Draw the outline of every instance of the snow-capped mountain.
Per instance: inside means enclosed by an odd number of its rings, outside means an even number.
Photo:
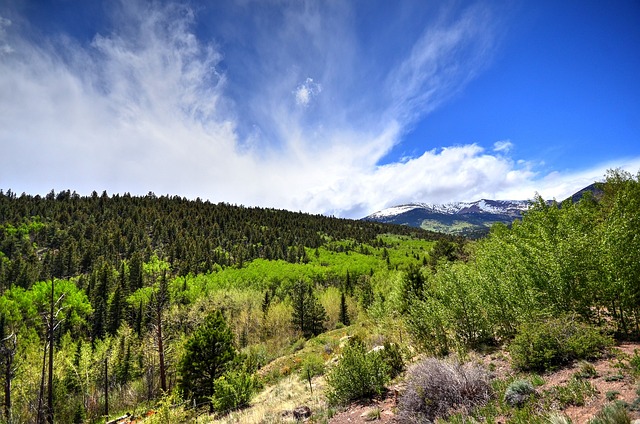
[[[494,200],[483,199],[473,202],[457,202],[442,204],[413,203],[386,208],[362,219],[367,220],[411,226],[444,233],[474,237],[486,234],[492,225],[499,222],[509,225],[515,220],[520,219],[522,215],[531,205],[531,200]],[[602,195],[602,190],[598,183],[594,183],[577,192],[567,199],[577,203],[587,192],[598,198]],[[550,205],[554,201],[547,201]]]
[[[366,217],[365,219],[377,220],[395,216],[409,212],[416,209],[423,210],[427,213],[440,213],[450,215],[476,213],[481,214],[504,215],[516,217],[520,217],[523,211],[527,210],[531,201],[492,200],[482,199],[474,202],[456,202],[444,204],[437,204],[415,203],[391,207],[374,213]]]
[[[498,222],[509,224],[521,217],[523,212],[529,208],[531,201],[514,200],[494,200],[482,199],[474,202],[457,202],[442,204],[413,203],[391,207],[372,214],[362,219],[367,220],[420,227],[425,229],[453,234],[468,235],[482,234],[487,232],[490,226]]]

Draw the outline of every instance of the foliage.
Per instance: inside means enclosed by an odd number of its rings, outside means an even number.
[[[328,395],[330,404],[345,404],[352,401],[373,396],[382,393],[390,377],[388,367],[378,352],[367,352],[366,346],[360,339],[354,338],[345,346],[339,362],[331,371],[327,377],[327,382],[330,388]]]
[[[305,380],[311,378],[318,376],[323,375],[325,371],[325,363],[321,355],[314,353],[312,353],[305,356],[302,361],[302,366],[299,374],[301,379]]]
[[[188,421],[189,414],[182,406],[176,406],[179,400],[176,396],[172,395],[162,396],[159,402],[154,414],[150,415],[148,419],[145,419],[145,423],[154,424],[169,424]]]
[[[551,396],[562,409],[572,405],[577,406],[583,406],[588,398],[596,394],[596,389],[590,382],[575,377],[570,379],[568,383],[554,387],[551,392]]]
[[[589,362],[585,361],[580,361],[578,371],[573,375],[577,378],[588,379],[597,377],[597,371],[594,365]]]
[[[604,406],[602,410],[597,413],[596,416],[589,421],[589,424],[631,424],[631,419],[628,413],[625,408],[620,402],[615,402]]]
[[[324,325],[326,318],[326,311],[317,298],[313,286],[309,283],[300,279],[292,288],[291,293],[291,301],[293,308],[292,321],[293,327],[305,337],[310,337],[315,336],[321,333],[325,330]]]
[[[514,366],[523,370],[546,371],[568,363],[573,360],[590,359],[599,356],[604,349],[612,345],[613,341],[608,337],[601,334],[599,330],[591,326],[577,322],[572,316],[560,317],[537,322],[526,323],[521,326],[514,340],[510,343],[509,348]]]
[[[233,336],[220,312],[216,311],[210,314],[185,343],[185,351],[179,365],[178,371],[180,376],[179,386],[186,399],[194,399],[199,403],[207,401],[213,393],[214,389],[212,382],[217,380],[227,370],[228,364],[236,357],[236,352],[233,346]]]
[[[426,423],[433,422],[438,418],[446,418],[453,411],[465,410],[469,411],[488,402],[491,396],[491,389],[488,373],[482,368],[475,364],[469,363],[450,362],[433,358],[429,358],[412,366],[407,372],[407,389],[399,401],[398,410],[398,422],[403,423]]]
[[[591,195],[574,202],[549,202],[537,197],[523,219],[510,226],[496,225],[488,236],[472,243],[411,228],[257,208],[248,208],[166,196],[98,195],[83,196],[66,191],[39,196],[0,191],[0,313],[4,335],[15,335],[3,344],[4,359],[0,379],[3,389],[10,380],[13,422],[34,422],[46,339],[44,329],[52,277],[55,281],[59,309],[55,337],[53,384],[56,419],[63,422],[78,420],[97,421],[104,412],[104,394],[108,389],[110,410],[124,411],[159,400],[161,393],[161,368],[165,368],[167,394],[182,386],[182,359],[189,354],[191,340],[211,313],[220,311],[232,336],[228,343],[250,353],[252,368],[275,362],[268,374],[288,375],[306,366],[320,373],[320,357],[336,351],[338,342],[295,341],[306,331],[294,328],[294,289],[301,280],[310,288],[309,304],[320,304],[326,313],[325,329],[349,323],[348,331],[381,334],[374,344],[387,340],[409,345],[437,355],[508,344],[521,360],[544,370],[595,353],[611,342],[594,328],[604,328],[618,339],[640,338],[640,261],[640,237],[640,176],[613,169]],[[509,413],[513,422],[542,422],[541,416],[529,415],[528,405]],[[402,355],[384,356],[394,348],[378,353],[390,370],[400,370]],[[578,330],[565,331],[556,321],[568,316]],[[283,362],[273,360],[303,345],[303,349]],[[629,360],[629,367],[637,372],[637,354]],[[535,342],[537,352],[525,347],[525,339]],[[571,398],[568,386],[557,396]],[[322,330],[315,322],[316,330],[306,330],[307,337]],[[544,340],[544,333],[565,341]],[[310,350],[318,356],[305,363]]]
[[[385,342],[381,349],[378,352],[381,357],[382,361],[387,365],[389,372],[389,377],[394,378],[405,370],[405,364],[400,347],[399,345],[395,343]]]
[[[254,376],[247,372],[242,370],[233,370],[226,372],[213,382],[213,392],[211,399],[214,411],[221,413],[226,413],[243,407],[247,407],[258,386],[257,382]]]
[[[640,375],[640,352],[638,349],[634,349],[634,353],[632,357],[629,360],[629,364],[631,371],[634,376],[639,377]]]
[[[517,407],[521,406],[530,398],[536,393],[535,389],[531,382],[527,380],[515,380],[508,386],[504,394],[504,402],[513,407]]]

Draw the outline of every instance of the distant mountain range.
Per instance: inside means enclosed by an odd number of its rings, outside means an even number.
[[[374,213],[364,218],[364,220],[405,225],[444,233],[469,237],[479,237],[487,234],[492,225],[499,222],[509,225],[515,220],[520,219],[522,215],[531,205],[531,200],[496,200],[482,199],[474,202],[456,202],[444,204],[413,203],[391,207]],[[587,192],[600,194],[596,184],[592,184],[571,196],[572,201],[577,201]]]

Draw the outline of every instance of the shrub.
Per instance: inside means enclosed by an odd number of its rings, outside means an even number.
[[[257,387],[256,380],[253,375],[242,371],[229,371],[214,381],[213,386],[214,392],[211,398],[213,409],[217,412],[224,413],[247,406]]]
[[[605,397],[608,401],[615,401],[620,393],[619,391],[611,390],[606,392]]]
[[[551,413],[547,418],[547,423],[550,424],[572,424],[572,420],[566,416],[558,413]]]
[[[519,407],[523,405],[528,399],[536,393],[535,389],[531,382],[527,380],[516,380],[511,383],[507,388],[504,395],[504,401],[510,406],[515,407]]]
[[[579,359],[591,359],[599,356],[602,351],[613,344],[613,340],[609,337],[601,334],[598,329],[575,321],[572,317],[561,317],[539,322],[529,322],[520,326],[518,333],[509,346],[509,350],[515,367],[523,370],[546,371]]]
[[[311,378],[316,376],[323,375],[325,370],[325,364],[323,358],[318,354],[313,353],[306,356],[303,360],[302,365],[300,371],[300,378],[304,380]]]
[[[383,349],[379,351],[379,353],[382,359],[386,364],[388,366],[390,378],[394,378],[405,370],[405,365],[399,345],[395,344],[396,343],[384,342]]]
[[[337,365],[326,378],[330,388],[327,396],[331,404],[344,404],[351,401],[369,397],[383,392],[385,384],[390,380],[388,367],[378,352],[372,352],[368,353],[364,344],[361,340],[354,338],[344,348],[342,357]]]
[[[575,373],[575,377],[578,378],[586,379],[593,378],[597,377],[597,371],[594,365],[590,363],[585,361],[581,361],[579,368],[579,370]]]
[[[624,405],[618,402],[616,402],[605,406],[596,416],[589,421],[589,424],[630,424],[631,420],[628,413],[625,408]]]
[[[576,378],[572,378],[567,384],[554,387],[551,392],[553,398],[557,401],[561,408],[564,408],[571,405],[578,406],[583,406],[587,398],[596,394],[597,390],[590,382]]]
[[[629,363],[630,368],[633,375],[637,377],[638,376],[640,376],[640,352],[638,349],[634,349],[634,355],[630,358]]]
[[[464,364],[429,358],[412,366],[407,372],[407,389],[399,401],[397,418],[400,423],[423,423],[433,422],[437,417],[446,418],[453,411],[468,411],[487,402],[491,396],[491,388],[488,374],[483,368],[471,363]]]
[[[162,398],[156,408],[155,413],[147,418],[144,422],[151,424],[168,424],[178,422],[187,422],[190,414],[181,406],[175,406],[180,400],[174,395],[169,395]]]

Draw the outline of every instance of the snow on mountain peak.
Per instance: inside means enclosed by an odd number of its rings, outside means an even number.
[[[528,209],[530,205],[529,201],[492,200],[483,199],[473,202],[453,202],[441,204],[413,203],[390,207],[374,213],[368,216],[369,219],[377,219],[393,217],[416,209],[420,209],[432,213],[436,213],[452,215],[470,213],[477,213],[500,214],[509,215],[518,214]]]

